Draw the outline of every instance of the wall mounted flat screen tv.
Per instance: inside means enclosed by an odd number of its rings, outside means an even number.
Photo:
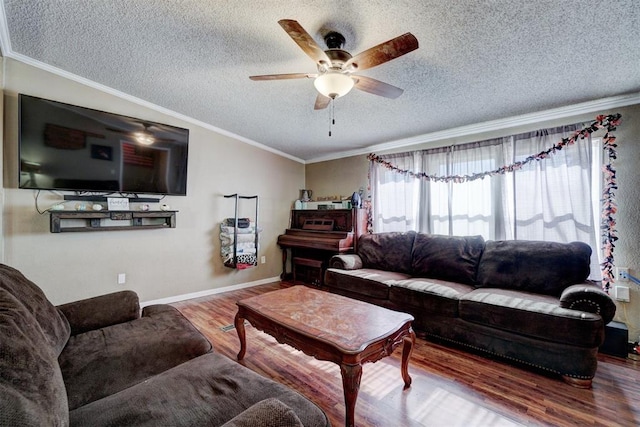
[[[19,187],[29,189],[64,190],[83,192],[186,195],[189,130],[181,128],[26,95],[19,94],[19,144],[20,168]]]

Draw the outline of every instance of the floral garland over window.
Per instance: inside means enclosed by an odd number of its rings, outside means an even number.
[[[620,113],[613,115],[598,115],[591,124],[576,132],[571,137],[565,138],[546,150],[531,155],[521,161],[492,170],[468,175],[460,175],[440,176],[423,172],[416,173],[410,170],[403,170],[373,153],[369,154],[367,158],[372,162],[377,162],[392,171],[426,181],[462,183],[500,174],[517,171],[527,164],[536,161],[544,160],[566,146],[574,144],[579,139],[584,139],[600,129],[606,129],[606,133],[603,138],[603,148],[608,158],[608,162],[603,168],[605,183],[603,191],[601,220],[603,260],[601,264],[602,274],[602,288],[608,292],[613,281],[614,277],[613,267],[614,263],[613,253],[617,236],[615,214],[617,210],[614,193],[617,188],[616,173],[613,163],[617,156],[615,138],[612,133],[620,123],[621,117]]]

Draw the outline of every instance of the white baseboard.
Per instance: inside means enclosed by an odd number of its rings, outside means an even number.
[[[178,295],[170,297],[154,300],[142,302],[140,304],[141,308],[144,307],[156,304],[167,304],[207,296],[232,291],[238,290],[270,283],[279,282],[281,277],[277,276],[277,277],[263,279],[256,281],[218,288],[186,294]]]

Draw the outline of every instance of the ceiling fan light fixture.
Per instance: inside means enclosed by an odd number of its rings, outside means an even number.
[[[133,135],[138,143],[144,145],[152,145],[155,141],[155,137],[154,139],[153,135],[148,132],[137,132]]]
[[[340,72],[328,72],[317,77],[314,81],[314,85],[318,91],[318,92],[327,97],[334,99],[346,95],[354,86],[354,80],[349,76]]]

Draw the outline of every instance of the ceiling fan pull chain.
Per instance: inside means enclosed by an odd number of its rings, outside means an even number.
[[[332,125],[335,125],[335,98],[333,98],[331,104],[332,104],[331,113],[331,117]]]
[[[332,135],[332,125],[336,124],[335,123],[334,112],[334,98],[331,98],[330,103],[330,118],[329,137],[333,136]]]

